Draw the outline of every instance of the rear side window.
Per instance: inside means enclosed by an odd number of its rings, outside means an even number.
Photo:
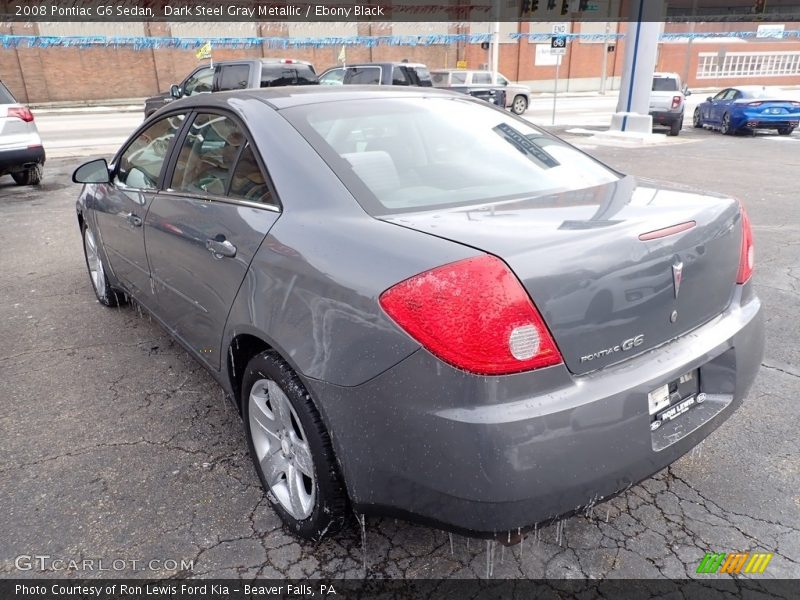
[[[15,104],[16,100],[6,86],[0,81],[0,104]]]
[[[488,72],[474,72],[472,82],[475,84],[492,84],[492,79],[491,74]]]
[[[432,72],[431,74],[433,85],[436,87],[445,87],[449,85],[448,76],[448,72]]]
[[[115,178],[116,183],[122,187],[150,190],[157,188],[159,177],[166,157],[172,142],[184,122],[185,114],[168,116],[155,122],[143,132],[125,149],[118,162],[118,166]]]
[[[357,85],[373,85],[380,84],[381,80],[381,71],[380,67],[371,67],[348,67],[346,70],[345,83]]]
[[[232,168],[246,139],[236,123],[227,117],[219,115],[202,113],[197,115],[188,132],[177,160],[170,187],[172,190],[194,194],[223,196],[227,192]]]
[[[653,78],[652,91],[678,91],[679,89],[678,81],[674,78],[660,77]]]
[[[466,84],[466,80],[467,76],[466,72],[455,72],[451,74],[451,84],[456,85],[462,84]]]
[[[248,86],[250,65],[229,65],[221,67],[219,81],[219,91],[229,90],[244,89]]]
[[[255,154],[250,144],[246,144],[240,155],[232,176],[229,196],[238,199],[269,204],[274,204],[266,179],[256,159]]]
[[[260,85],[262,88],[269,87],[295,85],[307,85],[317,83],[317,77],[312,68],[308,65],[276,64],[277,65],[263,65]]]

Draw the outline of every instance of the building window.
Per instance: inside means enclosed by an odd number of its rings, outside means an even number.
[[[699,54],[697,79],[709,79],[755,77],[795,76],[800,75],[800,51],[788,52],[730,52],[720,57],[718,53],[704,52]]]

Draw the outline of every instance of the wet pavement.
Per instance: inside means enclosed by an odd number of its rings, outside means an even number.
[[[390,519],[366,518],[364,538],[355,517],[349,530],[318,543],[299,543],[282,525],[267,503],[249,460],[240,419],[210,376],[154,323],[134,308],[105,309],[95,301],[85,268],[74,210],[77,187],[68,180],[77,158],[48,161],[43,188],[37,190],[15,187],[10,177],[0,178],[0,237],[5,254],[0,264],[0,451],[0,577],[76,574],[63,571],[19,570],[19,556],[49,555],[52,559],[126,561],[121,570],[80,572],[87,576],[159,576],[276,577],[516,578],[531,577],[692,577],[706,552],[774,552],[763,578],[800,576],[800,437],[796,434],[800,377],[800,215],[796,182],[800,167],[800,135],[783,138],[774,135],[725,137],[711,132],[686,130],[679,139],[665,145],[634,148],[592,145],[588,137],[569,137],[621,171],[733,194],[745,200],[755,230],[757,259],[756,286],[766,309],[767,345],[763,368],[744,406],[698,448],[669,468],[591,511],[539,529],[511,548]]]

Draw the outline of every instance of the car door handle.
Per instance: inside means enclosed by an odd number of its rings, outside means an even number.
[[[206,241],[206,247],[212,254],[215,258],[220,259],[224,257],[228,257],[230,258],[235,257],[237,250],[235,246],[228,240],[221,241],[210,239]]]
[[[141,218],[133,213],[129,213],[126,217],[127,222],[134,227],[140,227],[143,222]]]

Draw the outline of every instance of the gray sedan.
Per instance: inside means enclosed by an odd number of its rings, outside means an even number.
[[[721,425],[744,400],[759,368],[764,345],[761,306],[752,286],[753,238],[745,209],[737,200],[624,176],[518,117],[461,94],[436,90],[346,86],[271,89],[200,95],[175,102],[146,121],[109,163],[97,159],[78,168],[72,179],[84,185],[76,205],[88,268],[98,301],[109,307],[133,298],[210,371],[242,414],[251,457],[274,509],[297,535],[316,539],[343,526],[349,511],[400,516],[472,535],[509,539],[511,534],[602,501],[674,462]]]

